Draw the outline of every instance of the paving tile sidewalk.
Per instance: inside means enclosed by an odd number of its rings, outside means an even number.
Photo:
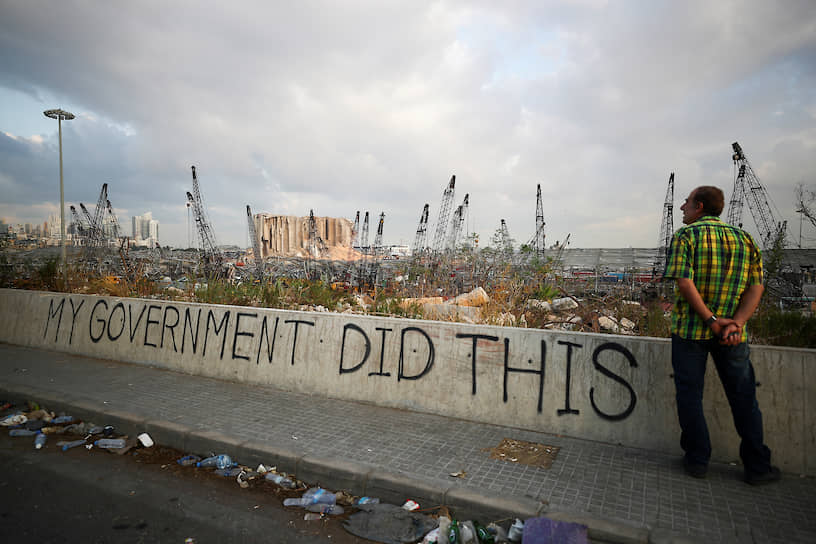
[[[516,497],[529,503],[540,500],[548,514],[559,512],[572,519],[605,520],[640,529],[634,536],[669,541],[672,534],[701,542],[816,542],[816,480],[787,473],[779,484],[754,489],[741,481],[741,466],[713,464],[705,481],[686,477],[677,456],[554,435],[282,391],[272,387],[237,384],[136,365],[0,344],[0,394],[22,394],[64,399],[65,405],[96,409],[101,412],[134,414],[160,429],[189,428],[198,440],[188,444],[205,445],[208,437],[265,445],[277,451],[292,453],[339,474],[344,466],[371,467],[379,474],[392,474],[436,489],[461,488],[459,496],[489,503],[492,497]],[[496,446],[504,437],[560,447],[550,470],[490,459],[488,449]],[[450,472],[466,471],[465,479],[451,478]]]

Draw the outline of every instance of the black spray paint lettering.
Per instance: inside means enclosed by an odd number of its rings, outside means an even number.
[[[160,347],[164,348],[165,331],[169,329],[173,345],[173,352],[178,352],[175,337],[175,329],[178,325],[180,320],[180,315],[178,310],[173,306],[167,305],[164,310],[162,321],[162,330],[161,334]],[[175,315],[175,321],[168,323],[167,318],[168,314],[171,310]]]
[[[71,303],[72,311],[72,315],[71,330],[69,338],[69,345],[71,345],[74,331],[75,327],[75,323],[79,312],[85,301],[84,298],[75,308],[73,299],[69,297],[69,302]]]
[[[385,377],[392,375],[388,372],[383,372],[384,361],[386,333],[393,330],[389,328],[383,328],[377,327],[375,330],[383,332],[382,333],[381,349],[380,358],[380,365],[379,372],[369,372],[368,376],[387,376]]]
[[[259,360],[264,340],[265,339],[268,347],[267,350],[268,363],[272,363],[279,319],[279,317],[275,317],[275,323],[271,342],[270,342],[267,325],[267,316],[264,316],[262,322],[257,355],[256,358],[256,365],[259,364]]]
[[[213,329],[216,336],[217,337],[223,329],[223,335],[219,359],[223,359],[223,355],[225,347],[227,334],[226,330],[229,322],[230,312],[229,310],[225,311],[220,323],[221,324],[217,324],[212,310],[208,311],[205,329],[205,335],[202,356],[206,356],[207,345],[210,328],[210,322],[213,322]]]
[[[629,350],[620,344],[609,342],[598,346],[593,353],[593,363],[595,368],[604,375],[625,386],[629,392],[630,398],[629,404],[625,410],[618,414],[607,414],[600,410],[597,406],[594,399],[594,387],[591,388],[589,393],[591,405],[597,414],[601,417],[608,420],[615,421],[626,419],[634,410],[637,400],[636,394],[631,386],[625,379],[609,370],[598,362],[598,355],[605,350],[611,350],[616,351],[624,355],[631,367],[638,367],[635,357]]]
[[[401,337],[398,370],[398,382],[403,379],[410,380],[418,380],[427,374],[432,368],[434,363],[435,353],[434,345],[429,335],[423,330],[417,327],[406,327],[401,332]],[[406,375],[404,372],[404,365],[405,335],[410,332],[415,332],[421,334],[427,342],[429,351],[428,359],[424,368],[420,373],[413,375]]]
[[[103,299],[97,301],[92,310],[89,317],[89,336],[93,343],[98,343],[104,334],[107,327],[107,321],[104,319],[96,318],[96,322],[102,325],[98,335],[96,337],[93,332],[94,316],[96,315],[97,309],[101,304],[106,311],[108,308],[107,302]]]
[[[344,326],[341,344],[339,374],[350,373],[357,371],[366,363],[371,351],[371,343],[368,337],[362,328],[352,323],[348,323]],[[361,361],[356,365],[350,368],[344,368],[344,358],[347,334],[349,330],[358,332],[363,338],[365,342],[365,352]]]
[[[545,368],[546,346],[545,340],[540,340],[541,356],[541,364],[539,370],[521,368],[513,368],[509,366],[509,338],[504,338],[504,379],[503,402],[508,403],[508,393],[507,389],[508,379],[508,373],[513,372],[539,374],[539,390],[537,410],[540,414],[542,412],[543,400],[543,388],[545,376]],[[533,361],[531,359],[527,361],[531,364]]]
[[[159,347],[154,343],[148,342],[148,338],[150,331],[150,324],[160,325],[160,321],[157,319],[155,320],[151,319],[151,313],[153,310],[157,310],[161,313],[161,307],[157,305],[149,305],[147,311],[147,316],[145,326],[144,341],[143,346],[150,346],[155,348]]]
[[[107,320],[107,336],[110,341],[116,341],[121,336],[124,331],[125,327],[125,312],[124,305],[121,301],[113,307]],[[118,308],[121,312],[121,325],[118,332],[114,335],[112,334],[111,329],[111,324],[113,321],[114,314],[115,314]]]
[[[479,339],[487,340],[496,342],[500,339],[496,336],[475,334],[461,334],[457,333],[456,338],[472,338],[472,347],[470,356],[472,359],[472,395],[476,395],[477,388],[476,381],[477,348],[477,343]]]
[[[295,362],[295,354],[297,345],[298,329],[299,325],[302,324],[308,325],[314,327],[316,323],[302,320],[285,320],[284,323],[294,323],[295,325],[293,338],[291,360],[291,365],[294,366]]]
[[[133,321],[132,310],[132,305],[128,304],[129,330],[130,342],[133,343],[135,336],[142,318],[146,310],[146,306],[142,305],[142,306],[134,327]]]
[[[190,341],[193,354],[196,354],[200,329],[200,324],[202,309],[199,307],[195,325],[195,331],[193,327],[190,308],[186,308],[185,311],[184,322],[182,326],[182,341],[181,352],[184,353],[186,343],[187,331],[189,330],[191,339]]]
[[[248,313],[238,312],[236,315],[235,331],[233,336],[232,359],[237,359],[250,360],[249,356],[244,356],[237,353],[237,344],[239,336],[246,336],[254,339],[254,333],[240,330],[241,317],[251,317],[256,319],[258,315],[257,313]]]
[[[572,409],[570,405],[571,379],[571,371],[573,347],[581,349],[582,345],[565,341],[558,341],[558,345],[567,345],[566,371],[565,388],[565,408],[557,410],[557,415],[560,416],[567,414],[578,414],[581,412],[576,409]]]
[[[64,307],[65,298],[63,297],[55,310],[54,305],[54,298],[50,299],[49,304],[45,329],[43,335],[43,339],[46,338],[50,322],[52,318],[59,316],[56,327],[55,331],[54,342],[57,342],[57,337],[61,323],[62,315]]]

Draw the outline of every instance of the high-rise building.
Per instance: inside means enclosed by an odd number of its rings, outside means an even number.
[[[152,212],[147,212],[140,216],[132,216],[132,235],[135,245],[153,248],[159,243],[159,221],[152,219]]]

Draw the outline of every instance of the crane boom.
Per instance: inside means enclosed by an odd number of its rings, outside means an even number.
[[[425,203],[421,213],[413,247],[412,248],[412,253],[414,256],[418,256],[424,251],[427,238],[427,231],[429,212],[429,204]]]
[[[258,238],[253,216],[251,210],[250,205],[246,205],[248,224],[248,232],[253,249],[254,258],[255,262],[257,279],[263,282],[264,274],[264,260],[261,254],[260,242]]]
[[[456,176],[453,175],[444,191],[432,246],[433,251],[441,251],[445,242],[445,237],[448,227],[448,222],[453,201],[454,200]]]
[[[196,174],[196,167],[192,166],[193,193],[187,192],[186,195],[192,207],[203,253],[203,258],[205,273],[211,277],[220,278],[223,273],[223,256],[216,246],[212,229],[206,217],[204,207]]]
[[[669,177],[668,185],[663,207],[660,235],[658,242],[658,248],[654,270],[654,275],[662,275],[666,267],[672,236],[674,231],[673,226],[674,179],[674,172],[672,172]]]

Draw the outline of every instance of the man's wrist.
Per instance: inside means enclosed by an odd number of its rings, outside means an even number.
[[[705,320],[704,319],[704,324],[708,327],[710,327],[715,323],[717,322],[717,318],[715,314],[712,314],[710,317]]]

